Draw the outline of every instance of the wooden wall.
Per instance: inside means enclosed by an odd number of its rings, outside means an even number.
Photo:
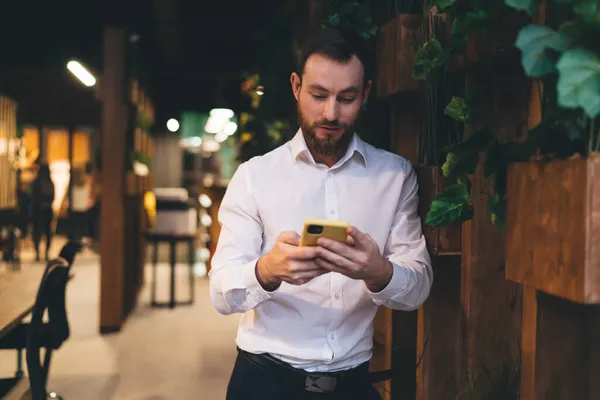
[[[145,247],[144,234],[147,224],[143,203],[143,194],[153,186],[151,176],[137,176],[129,169],[131,153],[137,150],[151,156],[152,143],[148,134],[136,122],[138,114],[142,113],[148,118],[153,119],[154,113],[151,103],[137,86],[135,80],[127,74],[127,43],[125,31],[108,27],[104,32],[104,69],[101,84],[100,96],[102,103],[102,135],[101,139],[102,159],[101,181],[102,193],[102,202],[100,222],[101,274],[101,295],[100,332],[118,331],[128,315],[136,304],[139,292],[143,284],[143,274],[145,262]]]
[[[17,205],[17,199],[16,195],[17,183],[16,169],[13,164],[15,162],[17,146],[17,126],[16,122],[17,110],[17,103],[12,99],[8,97],[0,95],[0,210],[14,209]]]

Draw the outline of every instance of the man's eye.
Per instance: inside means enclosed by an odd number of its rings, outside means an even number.
[[[312,97],[318,100],[322,100],[326,99],[326,96],[325,95],[313,94]]]
[[[345,103],[351,103],[356,99],[354,98],[340,98],[339,101]]]

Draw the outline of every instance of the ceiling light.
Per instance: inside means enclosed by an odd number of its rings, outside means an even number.
[[[179,128],[179,123],[176,119],[172,118],[168,120],[166,125],[168,130],[172,132],[176,132]]]
[[[71,73],[77,77],[85,86],[90,87],[94,86],[96,84],[96,80],[94,76],[85,68],[77,61],[71,61],[67,63],[67,67]]]
[[[219,143],[221,143],[225,141],[228,137],[228,135],[223,132],[220,132],[215,135],[215,140]]]
[[[226,135],[230,136],[234,134],[236,131],[238,126],[237,125],[235,122],[229,121],[231,122],[228,122],[223,131]]]
[[[199,201],[202,206],[206,208],[208,208],[212,205],[212,201],[210,197],[209,196],[205,194],[201,194],[199,197]]]
[[[207,152],[215,152],[219,150],[220,149],[220,145],[216,140],[210,139],[203,142],[202,150],[206,151]]]
[[[210,116],[212,117],[216,117],[225,119],[229,119],[233,117],[234,116],[234,112],[230,109],[224,108],[215,108],[210,111]]]

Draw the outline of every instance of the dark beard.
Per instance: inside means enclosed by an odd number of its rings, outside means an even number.
[[[351,125],[343,125],[336,121],[325,121],[312,124],[309,124],[303,116],[298,105],[298,117],[300,126],[308,148],[314,153],[323,156],[328,157],[336,155],[341,155],[345,153],[352,138],[353,126]],[[343,131],[342,135],[337,139],[330,137],[320,141],[316,136],[315,129],[317,125],[332,127],[341,127]]]

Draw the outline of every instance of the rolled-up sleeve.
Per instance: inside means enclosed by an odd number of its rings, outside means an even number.
[[[271,297],[272,293],[265,291],[258,281],[255,273],[256,263],[261,255],[263,228],[251,191],[250,178],[247,164],[242,164],[236,171],[229,184],[219,210],[218,217],[221,229],[215,253],[211,262],[212,267],[209,273],[211,299],[216,310],[222,314],[243,313],[254,308],[259,304]]]
[[[418,212],[418,185],[415,171],[410,167],[403,181],[395,216],[383,254],[393,265],[393,275],[387,286],[379,292],[374,293],[366,289],[371,295],[374,302],[378,305],[383,305],[396,310],[414,310],[421,306],[427,298],[432,284],[433,276],[430,257],[427,248],[425,239],[422,234],[421,221]]]

